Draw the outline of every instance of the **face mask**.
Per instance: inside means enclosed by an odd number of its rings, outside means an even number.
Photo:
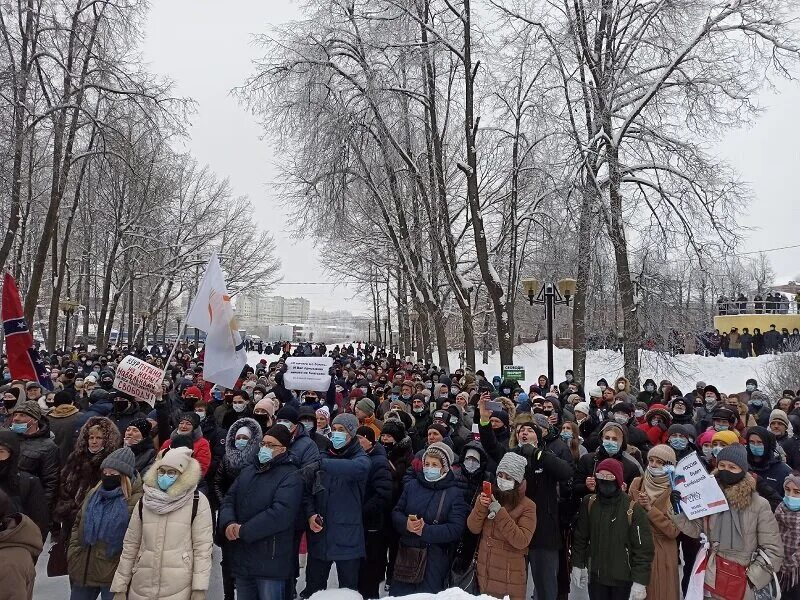
[[[761,400],[753,400],[752,402],[751,400],[751,405],[757,408],[759,408],[763,406],[763,401]]]
[[[480,462],[476,460],[472,459],[468,459],[463,463],[466,471],[471,474],[475,473],[480,467]]]
[[[745,470],[739,473],[733,473],[729,471],[724,470],[722,471],[718,471],[716,477],[722,486],[731,486],[736,484],[743,480],[746,474]]]
[[[688,440],[682,437],[676,437],[678,436],[669,438],[669,444],[673,449],[678,450],[685,450],[688,444]]]
[[[424,407],[415,407],[412,409],[414,413],[419,414],[423,412],[424,411]]]
[[[423,474],[426,480],[430,482],[437,481],[441,476],[441,469],[436,467],[424,467],[423,470]]]
[[[654,477],[661,477],[665,475],[665,471],[663,467],[653,467],[649,466],[648,465],[647,470],[650,475]]]
[[[756,388],[756,386],[751,384],[747,384],[749,385],[746,385],[746,391],[751,392],[753,392]]]
[[[245,439],[236,439],[234,443],[235,448],[239,450],[243,450],[247,447],[249,440]]]
[[[195,414],[199,417],[201,421],[205,418],[206,414],[205,411],[195,411]]]
[[[754,457],[760,457],[764,455],[765,449],[763,445],[755,445],[751,443],[752,444],[748,444],[750,450]]]
[[[620,490],[617,486],[616,481],[598,480],[596,484],[597,493],[602,497],[607,498],[612,498],[618,494]]]
[[[673,410],[673,414],[677,416],[684,415],[686,412],[686,408],[682,406],[678,406],[680,407],[675,407]]]
[[[102,475],[101,479],[102,483],[102,487],[106,490],[112,490],[120,487],[121,483],[121,475]]]
[[[607,385],[603,384],[600,384],[599,387],[602,390],[600,391],[605,391],[603,390],[607,389]]]
[[[511,391],[510,389],[506,388],[505,387],[502,391],[503,394],[505,395],[509,395]]]
[[[730,428],[729,427],[728,425],[719,424],[715,424],[714,427],[715,431],[719,432],[722,431],[726,431]]]
[[[176,482],[177,476],[164,474],[162,475],[158,475],[157,482],[159,487],[162,491],[166,491]]]
[[[717,457],[719,453],[720,453],[723,447],[721,446],[716,446],[718,447],[713,447],[711,450],[712,455],[715,457]]]
[[[262,399],[263,397],[263,395],[259,393],[257,393],[253,395],[254,400],[258,401]]]
[[[791,511],[796,511],[800,510],[800,497],[784,496],[783,501],[787,508]]]
[[[573,381],[574,377],[572,374],[567,374],[565,378],[566,380],[566,381],[570,382]]]
[[[12,432],[19,434],[23,434],[27,432],[29,425],[26,423],[12,423],[10,428]]]
[[[331,434],[331,438],[332,444],[335,449],[340,449],[346,445],[347,441],[347,434],[344,432],[336,431]]]
[[[651,385],[648,385],[644,387],[647,392],[651,392],[651,393],[655,391],[655,387]]]
[[[427,389],[431,389],[432,387],[432,382],[425,382],[425,386]]]
[[[300,425],[303,427],[306,432],[310,432],[314,429],[315,425],[309,422],[300,421]]]
[[[706,459],[710,459],[714,455],[711,447],[703,447],[702,449],[703,455],[704,455]]]
[[[625,384],[623,383],[619,383],[618,385],[617,383],[617,388],[619,391],[623,391],[625,388]]]
[[[238,413],[243,412],[245,408],[245,404],[240,404],[234,403],[233,405],[232,403],[233,410]]]
[[[498,477],[496,481],[497,486],[500,491],[506,492],[512,490],[514,487],[514,481],[509,480]]]
[[[291,430],[293,424],[291,422],[284,420],[280,420],[276,422],[278,423],[276,424],[281,425],[285,427],[290,430]]]
[[[614,455],[618,453],[620,449],[620,444],[614,441],[610,440],[603,440],[602,444],[604,448],[608,455]]]
[[[565,442],[569,442],[573,439],[573,435],[571,431],[561,431],[560,436]]]
[[[460,389],[456,387],[451,387],[450,389],[450,393],[453,395],[457,395],[460,391]]]
[[[257,454],[259,463],[264,464],[270,461],[273,457],[273,450],[270,448],[261,446],[259,450],[258,455]]]
[[[623,413],[614,413],[613,417],[616,422],[620,424],[625,424],[627,423],[629,418],[627,414]]]
[[[634,411],[634,414],[636,418],[642,418],[646,414],[644,410],[639,409]]]

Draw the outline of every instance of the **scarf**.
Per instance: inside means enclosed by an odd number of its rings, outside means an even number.
[[[83,546],[91,546],[101,541],[106,544],[106,555],[110,557],[120,554],[129,519],[127,502],[120,487],[110,490],[105,490],[102,486],[97,488],[88,503],[83,518],[84,535]]]
[[[775,512],[775,517],[779,525],[780,532],[784,547],[784,560],[779,575],[781,586],[785,589],[791,589],[800,583],[800,554],[798,550],[800,546],[800,511],[790,511],[782,501]]]
[[[742,534],[743,530],[740,511],[750,505],[752,493],[755,489],[755,480],[747,473],[745,478],[737,484],[722,488],[729,505],[729,510],[716,515],[711,526],[711,541],[718,543],[718,548],[723,551],[740,550],[744,545]]]
[[[649,471],[645,470],[643,477],[643,488],[651,502],[655,502],[663,493],[671,488],[669,476],[665,475],[654,477]]]
[[[77,408],[73,405],[69,404],[63,404],[54,408],[48,415],[48,417],[59,418],[65,418],[73,415],[79,412]]]
[[[161,489],[144,484],[142,502],[144,507],[157,514],[161,515],[170,513],[181,508],[193,499],[194,493],[194,488],[188,489],[183,495],[176,497],[169,496],[167,492],[162,491]]]

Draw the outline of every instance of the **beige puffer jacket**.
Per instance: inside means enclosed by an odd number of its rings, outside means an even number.
[[[115,593],[127,591],[127,600],[189,600],[193,590],[207,591],[209,584],[212,549],[212,514],[206,497],[200,492],[195,519],[192,523],[192,499],[178,509],[165,514],[157,514],[143,505],[140,520],[138,504],[134,509],[124,540],[122,553],[110,590]],[[192,495],[200,479],[201,470],[196,460],[191,459],[187,468],[169,489],[167,495],[176,499],[184,494]],[[153,488],[157,487],[156,480],[159,460],[144,475],[144,485]]]

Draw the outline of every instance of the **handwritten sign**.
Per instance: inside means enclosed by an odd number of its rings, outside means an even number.
[[[126,356],[120,363],[116,371],[113,387],[119,391],[131,395],[136,399],[145,401],[152,405],[161,393],[161,386],[163,374],[163,370],[132,356]]]
[[[291,357],[286,360],[287,370],[283,378],[284,385],[287,389],[323,392],[328,390],[331,384],[330,370],[333,365],[333,357]]]
[[[689,519],[696,519],[729,510],[728,503],[720,487],[714,477],[709,474],[704,465],[695,453],[691,453],[678,462],[672,474],[673,488],[681,493],[681,509]]]

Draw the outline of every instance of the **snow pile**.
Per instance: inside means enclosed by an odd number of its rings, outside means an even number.
[[[473,596],[461,589],[457,588],[451,588],[437,594],[425,593],[413,594],[401,597],[405,600],[475,600],[476,598],[480,600],[497,600],[487,595]],[[362,596],[356,591],[345,589],[331,589],[318,592],[311,596],[309,600],[362,600]],[[389,596],[381,600],[393,600],[393,597]]]
[[[701,380],[717,386],[723,394],[742,391],[748,378],[758,378],[768,364],[775,359],[770,355],[745,359],[692,355],[665,356],[651,351],[640,351],[641,379],[651,378],[658,382],[663,379],[668,379],[685,393],[693,389],[697,381]],[[623,374],[623,354],[609,350],[598,350],[587,352],[586,375],[587,388],[594,387],[596,381],[603,377],[613,385],[613,380]],[[515,347],[514,364],[524,366],[526,378],[521,384],[524,388],[535,383],[539,375],[547,372],[547,348],[545,340],[534,343],[524,344]],[[566,370],[572,368],[572,350],[554,348],[554,363],[555,383],[562,381]],[[499,352],[490,354],[488,364],[481,364],[481,351],[476,353],[479,369],[483,369],[489,379],[501,373]],[[248,364],[255,366],[263,357],[268,363],[276,360],[277,356],[248,352]],[[449,353],[451,372],[459,367],[458,350]]]

